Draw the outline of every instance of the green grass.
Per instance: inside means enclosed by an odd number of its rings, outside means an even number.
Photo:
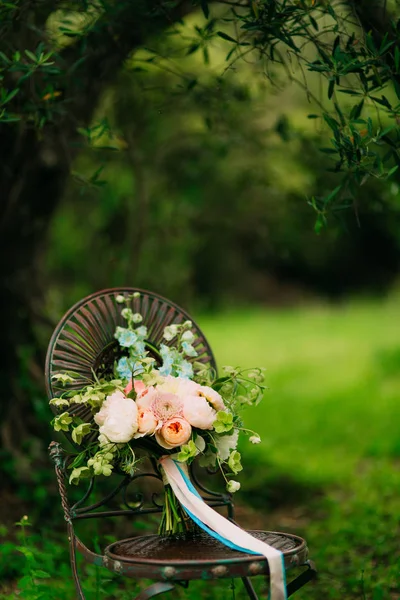
[[[269,389],[263,402],[245,414],[245,422],[262,436],[263,443],[255,448],[242,445],[246,470],[254,470],[249,477],[244,472],[242,498],[260,510],[264,500],[264,522],[271,528],[283,528],[307,537],[311,553],[321,573],[318,584],[299,593],[298,598],[393,600],[400,597],[400,563],[399,559],[400,513],[400,303],[394,298],[384,302],[349,303],[338,307],[325,306],[299,309],[238,312],[202,319],[201,325],[214,349],[219,364],[256,365],[265,367]],[[281,505],[281,509],[272,501],[275,497]],[[246,494],[246,480],[251,490]]]
[[[269,389],[262,404],[244,414],[246,425],[255,429],[262,437],[261,445],[242,444],[245,469],[242,476],[242,489],[236,496],[241,521],[248,526],[285,530],[307,537],[311,557],[316,561],[321,576],[315,585],[306,587],[295,596],[299,600],[395,600],[400,598],[399,546],[400,530],[400,303],[396,297],[383,302],[347,303],[337,307],[321,306],[292,309],[251,309],[200,317],[198,321],[210,342],[220,365],[265,366]],[[49,581],[59,600],[73,598],[65,551],[50,549],[54,541],[49,534],[49,541],[35,542],[41,553],[42,568],[53,576]],[[229,581],[213,587],[195,583],[190,592],[178,591],[173,598],[232,598]],[[108,596],[96,594],[96,577],[93,571],[88,580],[88,599],[111,597],[121,599],[129,596],[116,592],[116,582],[108,584]],[[16,593],[4,591],[0,598],[14,599]],[[235,599],[245,598],[238,583]],[[34,600],[27,591],[22,597]]]

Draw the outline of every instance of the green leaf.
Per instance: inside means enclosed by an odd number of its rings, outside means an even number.
[[[317,22],[310,14],[309,16],[310,22],[313,27],[316,31],[319,31],[319,27]]]
[[[324,153],[327,154],[337,154],[338,152],[338,151],[332,148],[320,148],[319,150]]]
[[[387,176],[388,178],[392,175],[399,169],[399,165],[394,166],[392,169],[391,169],[388,171]]]
[[[204,15],[207,20],[209,16],[209,9],[207,0],[200,0],[201,7]]]
[[[314,225],[314,230],[316,234],[319,234],[323,228],[326,224],[326,219],[324,215],[322,214],[318,214],[317,218]]]
[[[399,72],[400,62],[400,51],[398,46],[396,44],[394,55],[395,65],[397,73]]]
[[[335,84],[335,80],[333,79],[332,78],[329,82],[328,91],[328,97],[330,100],[332,96],[333,96]]]
[[[397,97],[400,99],[400,85],[399,81],[395,78],[393,78],[393,83]]]
[[[4,101],[3,104],[10,102],[19,92],[20,91],[19,88],[17,88],[9,92]]]
[[[354,105],[351,110],[350,115],[350,119],[353,120],[357,119],[360,117],[364,104],[364,99],[359,103]]]
[[[339,124],[336,120],[326,113],[324,113],[323,116],[324,119],[330,128],[335,132],[339,130],[340,128]]]
[[[220,37],[225,40],[232,42],[236,44],[238,43],[237,40],[236,40],[227,34],[221,31],[218,31],[217,34]]]
[[[30,51],[26,49],[25,48],[25,53],[32,61],[36,63],[37,61],[37,57]]]
[[[42,570],[36,570],[38,569],[31,571],[31,574],[33,578],[50,578],[51,576],[50,574]]]
[[[325,197],[324,202],[326,204],[327,204],[332,201],[335,196],[337,195],[340,190],[342,186],[341,184],[335,188],[329,195]]]
[[[372,100],[373,100],[379,104],[386,107],[386,108],[390,109],[392,108],[391,105],[386,97],[382,95],[381,98],[376,97],[374,96],[370,96]]]

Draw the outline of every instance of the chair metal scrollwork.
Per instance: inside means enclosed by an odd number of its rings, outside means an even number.
[[[156,492],[149,482],[162,482],[156,463],[148,459],[148,469],[132,476],[119,475],[118,485],[103,498],[93,502],[94,480],[90,481],[83,498],[71,505],[68,498],[65,482],[69,457],[58,442],[51,442],[49,450],[54,464],[64,516],[67,524],[72,572],[79,600],[85,599],[77,564],[77,552],[88,562],[134,579],[151,579],[156,581],[137,596],[135,600],[146,600],[173,589],[177,583],[187,587],[192,580],[210,580],[228,578],[241,578],[249,598],[254,600],[258,598],[250,578],[257,575],[268,576],[268,566],[265,558],[232,550],[202,531],[183,536],[138,535],[111,543],[100,554],[89,549],[76,534],[75,523],[85,519],[131,516],[138,517],[163,511]],[[71,308],[58,324],[50,341],[46,361],[46,385],[49,398],[57,396],[61,391],[52,377],[56,372],[73,371],[81,376],[69,386],[76,390],[90,380],[94,371],[98,376],[111,373],[119,350],[114,335],[116,327],[124,324],[116,298],[119,294],[132,296],[132,308],[136,312],[140,312],[148,329],[148,349],[156,358],[165,325],[191,320],[195,337],[194,345],[198,353],[196,360],[216,368],[212,351],[204,335],[188,314],[176,305],[156,294],[132,288],[116,288],[99,292],[84,299]],[[302,567],[302,572],[286,585],[289,597],[316,576],[314,564],[308,560],[308,552],[305,540],[292,534],[266,531],[251,531],[253,535],[283,552],[286,571]],[[234,520],[234,509],[230,494],[208,490],[192,468],[191,477],[203,499],[211,506],[226,509],[228,518]],[[90,422],[93,416],[85,406],[77,405],[70,409],[84,421]],[[148,504],[138,484],[142,481],[150,497]],[[129,498],[131,487],[136,486],[133,496]],[[141,294],[133,297],[135,291]]]

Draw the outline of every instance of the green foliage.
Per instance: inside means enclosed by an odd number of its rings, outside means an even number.
[[[385,3],[376,8],[376,30],[368,29],[371,9],[349,3],[303,0],[261,1],[248,4],[234,3],[210,8],[207,2],[200,2],[204,22],[194,25],[191,35],[182,24],[168,35],[176,38],[175,48],[163,40],[151,44],[146,58],[133,70],[145,72],[156,66],[168,71],[168,60],[201,54],[204,63],[212,68],[213,47],[218,39],[229,45],[223,76],[244,64],[263,70],[269,81],[285,80],[297,83],[319,112],[309,117],[323,119],[332,132],[331,146],[321,149],[333,158],[332,171],[342,174],[341,183],[331,193],[310,202],[317,213],[317,228],[326,223],[326,213],[337,206],[346,207],[369,176],[385,180],[394,174],[399,164],[400,137],[397,122],[400,109],[400,73],[399,30],[396,13],[389,13]],[[0,121],[9,125],[18,120],[37,129],[74,122],[73,109],[80,102],[78,86],[70,86],[71,78],[89,77],[85,70],[91,59],[92,44],[106,48],[108,36],[125,35],[126,23],[140,21],[160,28],[160,15],[166,12],[172,22],[176,8],[174,3],[154,7],[152,2],[133,6],[128,3],[102,5],[89,1],[78,10],[72,3],[43,17],[39,8],[28,13],[36,25],[34,38],[11,39],[12,24],[19,14],[19,5],[12,3],[5,4],[0,15],[0,28],[6,40],[4,51],[0,53]],[[103,117],[99,123],[76,122],[75,132],[90,144],[98,142],[105,136],[114,137],[108,119]],[[100,176],[104,167],[97,165],[90,176],[73,170],[72,175],[83,191],[99,188],[106,183]],[[179,94],[190,95],[199,85],[198,77],[183,71]],[[323,83],[327,103],[313,92],[313,76]],[[378,126],[365,113],[367,108],[376,109]],[[28,27],[28,14],[22,18],[24,28]],[[129,55],[129,41],[125,53]]]

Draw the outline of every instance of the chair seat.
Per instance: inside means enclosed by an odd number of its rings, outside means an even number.
[[[134,537],[113,543],[106,548],[103,563],[108,569],[134,577],[141,576],[157,580],[180,581],[196,579],[210,579],[230,577],[242,577],[263,574],[268,575],[268,564],[264,557],[245,553],[230,549],[217,540],[203,532],[197,532],[189,535],[165,536],[151,535]],[[292,534],[264,531],[249,531],[252,535],[279,550],[283,553],[286,569],[306,563],[308,552],[305,540]]]

